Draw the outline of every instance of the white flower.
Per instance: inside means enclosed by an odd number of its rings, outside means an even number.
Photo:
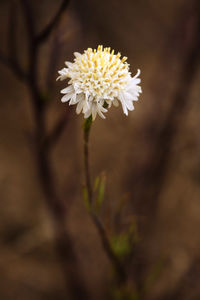
[[[120,59],[121,55],[120,53],[114,55],[114,49],[111,53],[109,48],[103,48],[102,46],[98,46],[97,50],[89,48],[82,54],[75,52],[75,58],[73,63],[65,61],[66,67],[59,71],[58,72],[60,76],[56,79],[64,80],[69,78],[68,87],[60,91],[64,95],[61,100],[63,102],[69,101],[69,105],[77,104],[76,112],[78,115],[81,111],[87,119],[91,114],[93,121],[98,113],[100,117],[105,118],[103,113],[107,112],[107,108],[111,107],[111,105],[118,106],[120,101],[124,112],[128,116],[128,110],[134,110],[133,102],[138,100],[139,95],[142,91],[139,85],[140,81],[138,77],[140,74],[140,69],[134,77],[132,77],[129,71],[129,64],[126,63],[127,57]]]

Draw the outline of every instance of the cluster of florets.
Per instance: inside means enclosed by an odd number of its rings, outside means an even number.
[[[63,102],[69,101],[69,105],[77,104],[76,111],[78,115],[81,111],[87,119],[91,114],[94,121],[95,120],[97,113],[100,117],[105,118],[104,114],[112,105],[117,106],[121,103],[124,113],[128,116],[128,110],[134,110],[133,102],[138,100],[139,95],[142,91],[139,85],[140,81],[138,77],[140,73],[140,69],[134,77],[131,77],[131,74],[129,70],[129,65],[126,61],[127,57],[121,58],[121,53],[114,54],[114,50],[112,51],[108,48],[103,48],[102,46],[98,46],[97,50],[89,48],[82,54],[75,52],[75,58],[73,63],[65,61],[66,67],[59,71],[59,80],[69,79],[68,86],[60,92],[64,95],[61,100]]]

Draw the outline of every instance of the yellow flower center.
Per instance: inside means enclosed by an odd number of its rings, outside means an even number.
[[[103,48],[102,46],[98,46],[98,48],[94,50],[90,48],[86,49],[83,54],[76,57],[73,64],[69,66],[67,75],[70,79],[69,83],[73,84],[75,90],[79,93],[83,92],[91,96],[95,99],[101,98],[113,100],[118,95],[119,91],[123,90],[131,78],[129,70],[129,65],[126,63],[127,57],[120,58],[122,54],[114,54],[114,51],[109,48]]]

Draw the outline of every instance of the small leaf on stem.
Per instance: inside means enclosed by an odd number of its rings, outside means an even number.
[[[98,176],[97,176],[94,183],[93,191],[96,192],[97,188],[98,189],[100,181],[100,177]]]
[[[106,178],[104,174],[102,174],[98,185],[99,186],[98,188],[98,192],[96,200],[96,211],[99,212],[99,210],[101,207],[104,197],[105,188],[105,184]]]
[[[89,213],[91,211],[91,207],[89,199],[88,192],[86,186],[83,186],[82,193],[83,191],[83,198],[85,206]]]

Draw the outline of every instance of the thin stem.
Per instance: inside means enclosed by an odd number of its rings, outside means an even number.
[[[126,274],[124,269],[121,263],[118,258],[115,254],[112,249],[104,227],[101,221],[95,213],[91,211],[90,214],[95,225],[98,231],[99,235],[100,236],[103,248],[105,251],[107,255],[107,256],[111,263],[113,267],[116,272],[118,278],[118,282],[121,284],[125,282],[126,280]]]
[[[92,123],[92,118],[91,116],[85,120],[83,128],[84,130],[84,162],[85,178],[88,195],[88,197],[90,204],[92,204],[92,200],[93,194],[92,192],[90,171],[89,162],[89,139],[90,131]]]
[[[93,210],[94,209],[90,209],[89,213],[96,228],[99,234],[102,244],[104,250],[113,267],[116,272],[118,281],[121,284],[125,282],[126,280],[126,274],[124,269],[120,261],[113,251],[111,246],[105,229],[101,221]],[[92,207],[93,197],[93,192],[91,182],[91,180],[89,162],[89,139],[92,122],[92,117],[90,116],[84,123],[83,127],[84,133],[84,167],[86,186],[88,198],[88,202],[89,202],[91,207]]]

